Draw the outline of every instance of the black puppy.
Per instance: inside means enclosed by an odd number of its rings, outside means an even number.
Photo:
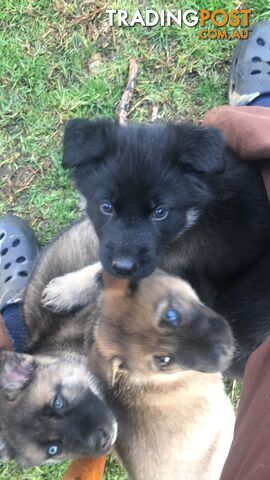
[[[77,187],[87,201],[87,212],[95,227],[100,243],[100,258],[105,270],[116,276],[128,276],[136,279],[150,275],[158,265],[165,270],[186,277],[197,290],[204,301],[212,305],[213,290],[254,262],[265,251],[270,239],[270,220],[269,207],[259,171],[239,159],[226,147],[221,133],[217,129],[196,127],[189,124],[137,125],[120,126],[109,120],[92,121],[75,119],[68,122],[65,129],[63,167],[75,167],[74,175]]]

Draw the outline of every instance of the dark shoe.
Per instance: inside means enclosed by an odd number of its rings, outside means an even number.
[[[232,61],[230,76],[229,91],[228,96],[230,105],[247,105],[256,98],[264,94],[270,93],[270,21],[261,21],[255,25],[247,40],[240,40],[235,49]]]
[[[22,301],[23,292],[28,281],[33,265],[35,259],[38,253],[38,245],[32,230],[25,221],[18,217],[13,215],[5,215],[0,218],[0,313],[6,305]]]

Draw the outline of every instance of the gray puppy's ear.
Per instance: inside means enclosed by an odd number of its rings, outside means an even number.
[[[8,400],[15,400],[18,395],[31,381],[34,375],[34,372],[36,368],[36,363],[33,356],[25,354],[19,354],[12,352],[2,352],[0,358],[0,389],[2,389],[5,395]]]
[[[65,129],[63,143],[63,158],[62,163],[65,168],[69,168],[87,164],[95,163],[108,155],[112,149],[114,133],[118,127],[113,121],[106,119],[102,119],[91,121],[84,119],[72,119],[67,122]]]

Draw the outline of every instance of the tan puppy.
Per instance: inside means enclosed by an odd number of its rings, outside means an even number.
[[[185,281],[156,270],[153,274],[137,283],[131,281],[112,278],[107,274],[103,274],[104,286],[98,301],[98,321],[93,331],[91,324],[91,314],[89,309],[89,333],[86,338],[91,368],[102,379],[107,398],[117,418],[119,429],[116,450],[129,474],[133,480],[218,480],[232,440],[234,421],[233,409],[224,392],[221,373],[213,373],[227,369],[233,353],[233,340],[229,326],[224,319],[201,303],[193,290]],[[52,310],[60,312],[85,304],[98,277],[98,265],[94,265],[55,279],[49,283],[43,294],[43,303]]]

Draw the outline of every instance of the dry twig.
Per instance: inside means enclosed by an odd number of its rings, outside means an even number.
[[[153,106],[151,118],[151,122],[154,123],[157,121],[158,115],[158,106]]]
[[[133,92],[135,87],[135,83],[138,71],[138,67],[137,63],[135,59],[130,60],[128,80],[126,88],[118,105],[116,109],[116,113],[119,123],[119,124],[124,125],[127,123],[127,116],[130,103]]]

